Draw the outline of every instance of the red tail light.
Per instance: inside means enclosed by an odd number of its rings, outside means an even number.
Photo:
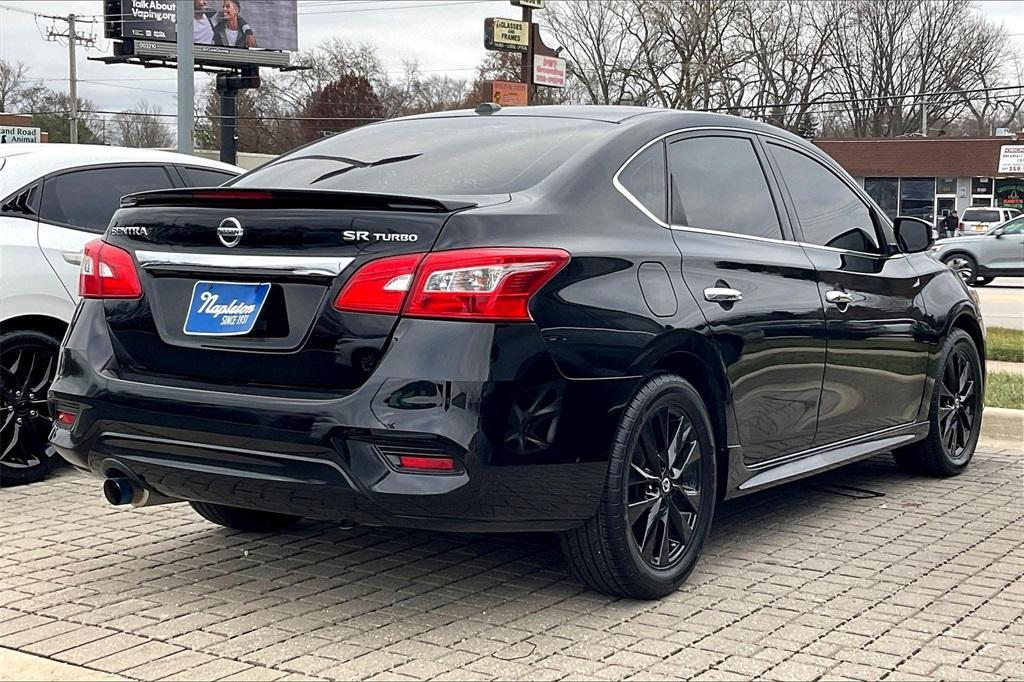
[[[404,312],[406,316],[442,319],[469,319],[479,321],[530,321],[529,304],[532,297],[568,263],[570,256],[564,250],[535,248],[479,248],[428,253],[418,268]]]
[[[84,298],[107,298],[136,299],[141,297],[142,291],[140,282],[133,258],[129,252],[100,240],[94,240],[85,245],[79,280],[79,295]]]
[[[362,266],[346,283],[333,304],[337,310],[352,312],[398,314],[412,283],[416,268],[424,254],[414,253],[371,261]]]

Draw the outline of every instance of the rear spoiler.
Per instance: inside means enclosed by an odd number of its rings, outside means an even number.
[[[253,189],[230,187],[214,187],[148,191],[127,195],[121,198],[120,207],[157,206],[201,206],[257,209],[261,208],[332,209],[431,212],[451,212],[475,207],[482,204],[494,203],[494,197],[450,197],[436,198],[375,193],[365,193],[327,190]],[[501,198],[507,200],[507,194]]]

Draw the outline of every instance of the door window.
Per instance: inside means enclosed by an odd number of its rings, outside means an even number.
[[[1024,218],[1019,218],[1003,225],[1003,234],[1009,235],[1018,234],[1024,234]]]
[[[170,177],[162,166],[132,166],[91,168],[69,172],[46,179],[40,207],[40,218],[48,222],[68,225],[95,232],[101,232],[105,230],[113,214],[118,208],[121,197],[135,192],[173,187]]]
[[[780,239],[782,235],[780,223],[767,181],[751,140],[739,137],[712,137],[688,138],[672,144],[669,149],[669,163],[672,203],[671,208],[672,222],[677,225],[716,230],[750,236]]]
[[[869,253],[880,253],[881,249],[872,215],[868,207],[852,189],[836,175],[822,164],[806,155],[782,146],[771,144],[772,154],[778,165],[793,202],[805,239],[809,243],[847,250]]]

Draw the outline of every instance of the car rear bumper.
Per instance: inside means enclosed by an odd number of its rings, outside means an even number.
[[[62,456],[73,464],[100,476],[126,475],[147,488],[168,497],[294,514],[317,519],[348,519],[363,523],[467,531],[559,530],[575,526],[594,514],[602,492],[614,413],[634,384],[628,380],[568,381],[557,372],[535,326],[403,320],[392,346],[366,384],[340,397],[311,399],[201,385],[177,386],[119,373],[99,305],[86,301],[62,351],[62,372],[50,391],[51,406],[79,413],[72,430],[54,427],[50,439]],[[548,391],[558,415],[547,446],[524,447],[510,436],[517,431],[512,416],[539,390]],[[452,456],[456,471],[440,473],[402,471],[395,465],[399,454]]]

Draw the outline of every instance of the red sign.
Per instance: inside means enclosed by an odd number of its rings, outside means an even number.
[[[526,83],[505,81],[489,81],[490,93],[490,101],[491,101],[504,107],[509,106],[526,106],[528,103],[528,95]],[[485,97],[487,88],[485,83]]]

